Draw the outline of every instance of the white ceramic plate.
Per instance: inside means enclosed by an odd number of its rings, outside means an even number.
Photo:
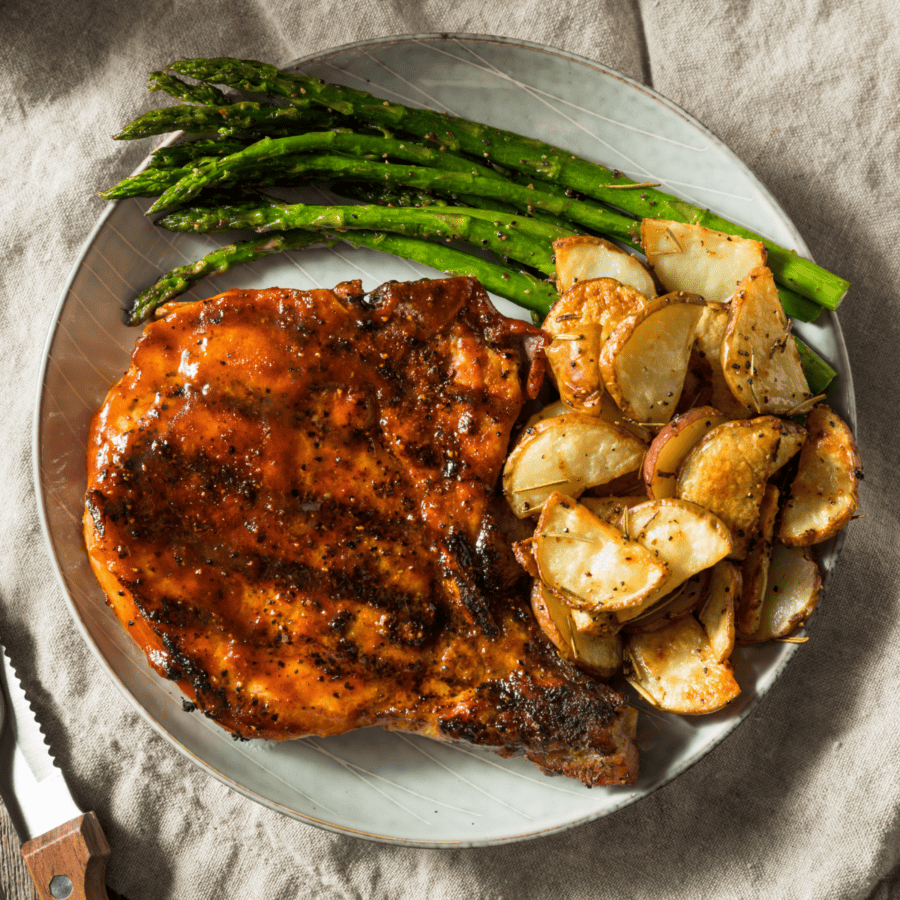
[[[328,739],[311,738],[287,743],[237,743],[203,717],[182,712],[180,691],[150,671],[141,652],[118,625],[90,571],[83,548],[80,523],[85,482],[85,446],[89,417],[125,370],[138,332],[122,325],[122,310],[164,271],[194,259],[231,238],[173,236],[154,227],[143,215],[147,200],[113,204],[92,233],[64,291],[49,335],[39,393],[35,433],[36,480],[46,535],[74,620],[112,679],[158,732],[197,764],[246,796],[305,822],[374,839],[421,846],[467,846],[513,841],[548,833],[604,816],[642,797],[680,773],[724,739],[772,685],[796,647],[782,642],[738,651],[736,669],[743,693],[731,708],[714,716],[692,719],[644,712],[639,733],[643,772],[636,786],[588,790],[575,781],[546,777],[524,760],[502,760],[490,753],[372,729]],[[797,232],[765,188],[719,140],[681,110],[652,91],[590,61],[544,47],[490,37],[431,35],[374,41],[331,50],[295,63],[294,69],[373,92],[391,100],[438,109],[538,137],[620,170],[638,180],[661,180],[664,189],[715,210],[803,254],[809,253]],[[233,287],[326,287],[359,276],[368,290],[389,279],[406,280],[432,273],[426,268],[374,252],[341,247],[280,255],[199,285],[191,294],[198,298]],[[850,369],[836,316],[827,315],[818,326],[798,326],[797,331],[841,372],[829,396],[832,404],[855,425]],[[834,567],[838,547],[832,545],[824,555],[826,573]],[[498,300],[500,310],[515,315],[515,306]]]

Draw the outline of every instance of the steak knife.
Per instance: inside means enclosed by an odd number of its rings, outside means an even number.
[[[0,792],[22,845],[21,852],[41,900],[109,900],[104,884],[106,861],[111,850],[94,812],[82,813],[74,801],[61,771],[54,762],[29,702],[4,648],[0,646]]]

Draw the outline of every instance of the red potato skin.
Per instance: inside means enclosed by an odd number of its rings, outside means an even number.
[[[722,413],[710,405],[696,408],[677,416],[658,433],[649,446],[643,465],[642,474],[649,498],[653,500],[660,500],[675,496],[675,484],[678,468],[691,449],[713,428],[729,419]],[[671,460],[666,460],[668,467],[664,480],[660,483],[660,458],[671,441],[685,434],[689,430],[696,430],[696,436],[684,450]]]

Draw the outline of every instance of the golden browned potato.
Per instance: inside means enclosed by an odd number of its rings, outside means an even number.
[[[728,323],[729,311],[727,304],[708,303],[696,330],[694,353],[692,357],[692,364],[703,373],[709,384],[709,404],[720,411],[729,419],[749,418],[754,414],[753,410],[735,397],[725,377],[722,365],[722,347]]]
[[[562,400],[571,410],[593,414],[598,408],[606,391],[599,367],[600,352],[602,347],[602,330],[600,325],[588,323],[574,323],[568,331],[554,335],[549,345],[545,346],[545,353],[553,378]]]
[[[712,649],[706,632],[692,615],[688,615],[657,631],[629,635],[626,644],[626,655],[631,667],[631,674],[627,676],[628,681],[647,701],[660,710],[687,715],[700,715],[719,711],[741,692],[729,663],[719,661]]]
[[[620,321],[604,344],[600,356],[600,370],[608,391],[623,412],[637,422],[664,425],[674,416],[683,387],[696,328],[706,306],[698,296],[675,292],[651,301],[642,309]]]
[[[644,461],[642,472],[648,494],[651,499],[658,500],[675,496],[676,477],[682,462],[694,446],[713,428],[727,421],[727,417],[713,407],[706,406],[693,409],[676,417],[663,428],[650,443]]]
[[[807,438],[807,431],[805,427],[789,420],[782,420],[782,435],[770,473],[770,477],[791,459],[801,449]]]
[[[699,620],[707,633],[713,653],[719,662],[723,662],[729,658],[734,648],[736,636],[735,608],[742,589],[742,578],[740,569],[733,563],[727,560],[722,560],[711,569],[708,595],[698,615]]]
[[[756,540],[741,568],[742,578],[742,590],[736,618],[737,629],[740,637],[754,633],[759,625],[761,611],[766,592],[768,574],[776,519],[778,511],[779,493],[774,485],[768,484],[761,503]]]
[[[862,474],[859,452],[852,434],[845,422],[823,403],[811,410],[806,422],[808,437],[800,452],[798,473],[791,486],[789,497],[785,505],[778,537],[783,543],[793,546],[807,546],[821,542],[835,535],[848,523],[858,506],[858,485]]]
[[[548,313],[542,327],[553,337],[545,351],[552,375],[563,401],[572,409],[584,412],[594,412],[599,408],[605,389],[599,369],[599,357],[603,344],[618,322],[646,305],[647,299],[639,291],[612,278],[597,278],[587,281],[580,281],[560,297]]]
[[[641,227],[641,243],[650,267],[667,291],[685,291],[697,294],[712,303],[726,303],[735,292],[738,282],[752,270],[766,263],[766,250],[762,243],[711,230],[700,225],[653,219],[643,219]]]
[[[676,496],[696,503],[714,513],[730,528],[733,541],[732,558],[744,559],[757,532],[761,504],[783,429],[781,421],[775,417],[768,416],[749,420],[736,420],[716,426],[693,448],[683,462],[676,480]]]
[[[669,576],[663,586],[645,600],[644,605],[648,606],[696,574],[712,566],[731,552],[732,542],[728,527],[719,518],[702,507],[681,499],[669,498],[645,503],[624,510],[617,525],[625,534],[649,550],[669,570]]]
[[[639,469],[647,446],[632,434],[600,418],[576,413],[543,420],[524,430],[507,460],[503,475],[503,491],[514,513],[520,518],[539,513],[545,500],[556,490],[576,497],[589,487],[606,484],[619,476]]]
[[[735,397],[758,413],[789,415],[800,409],[812,396],[802,366],[797,346],[791,336],[789,321],[785,315],[771,271],[766,266],[752,270],[741,282],[731,302],[728,323],[721,350],[721,362],[725,378]]]
[[[579,235],[559,239],[553,242],[557,280],[557,288],[562,295],[577,283],[599,278],[611,278],[634,288],[650,300],[656,296],[656,289],[651,275],[636,257],[607,240],[594,236]]]
[[[589,281],[579,282],[561,296],[548,313],[542,325],[543,330],[554,336],[575,331],[582,325],[598,325],[601,330],[601,341],[605,341],[620,321],[645,307],[650,300],[637,289],[611,278],[596,278]]]
[[[818,567],[807,547],[789,547],[776,543],[773,548],[768,578],[767,592],[761,613],[759,625],[750,640],[757,642],[788,637],[799,627],[805,623],[815,610],[822,584]]]
[[[623,643],[619,635],[610,631],[595,633],[580,631],[575,627],[573,616],[577,611],[571,609],[539,581],[535,581],[532,590],[532,608],[539,624],[563,657],[596,676],[602,678],[611,678],[621,668]]]
[[[664,564],[655,559],[654,555],[635,541],[628,539],[622,531],[603,521],[575,500],[555,492],[546,501],[534,535],[535,557],[541,581],[574,608],[589,612],[606,613],[628,608],[639,604],[666,580],[669,572]]]

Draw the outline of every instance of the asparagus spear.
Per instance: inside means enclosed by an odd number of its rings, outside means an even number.
[[[434,141],[449,149],[484,157],[503,166],[555,182],[622,209],[640,218],[653,217],[689,222],[763,242],[768,250],[768,263],[778,282],[830,309],[836,309],[848,289],[849,282],[750,231],[707,210],[650,187],[638,185],[621,174],[532,138],[456,117],[384,101],[362,91],[326,83],[315,78],[285,73],[273,66],[254,61],[224,58],[183,60],[166,68],[201,80],[285,97],[293,104],[307,105],[311,100],[337,112]]]
[[[169,147],[162,147],[153,152],[149,168],[156,169],[171,169],[188,167],[204,157],[217,157],[236,152],[245,147],[255,139],[243,140],[233,139],[205,139],[184,143]]]
[[[806,375],[810,390],[813,395],[821,394],[835,377],[837,372],[813,350],[806,345],[800,338],[793,336],[799,352],[802,366]]]
[[[375,162],[338,156],[320,155],[290,157],[283,170],[284,175],[322,175],[330,179],[338,177],[433,190],[450,195],[459,193],[512,203],[521,208],[538,208],[613,236],[634,246],[639,247],[635,220],[609,210],[594,207],[568,198],[552,196],[508,181],[489,179],[476,174],[440,170],[426,167]],[[178,200],[167,192],[151,207],[151,212],[161,211]]]
[[[203,133],[225,128],[245,130],[266,131],[281,128],[285,126],[328,128],[337,121],[334,116],[312,107],[311,103],[286,107],[271,106],[250,101],[241,101],[235,103],[212,106],[177,105],[149,111],[124,127],[120,133],[113,138],[117,140],[131,140],[181,130],[194,133]]]
[[[315,206],[277,203],[251,208],[245,205],[211,208],[191,208],[171,214],[156,223],[172,231],[207,233],[235,229],[277,228],[283,230],[301,228],[320,231],[324,229],[360,229],[389,232],[449,241],[459,239],[531,266],[549,277],[556,275],[551,246],[553,240],[568,233],[547,225],[507,214],[460,208],[398,208],[388,214],[382,206]]]
[[[161,90],[173,97],[189,103],[197,103],[215,106],[228,104],[228,99],[220,90],[208,84],[190,85],[162,71],[150,73],[148,87],[151,92]]]
[[[111,188],[97,193],[101,198],[107,200],[123,199],[135,197],[156,197],[169,186],[189,172],[189,168],[149,168],[127,177]]]
[[[235,266],[291,249],[301,249],[316,243],[328,245],[343,241],[353,246],[374,249],[419,262],[451,275],[465,275],[478,278],[485,288],[545,316],[558,297],[554,287],[548,283],[449,247],[416,238],[368,231],[338,232],[327,231],[317,232],[295,229],[231,244],[216,250],[194,263],[171,270],[137,298],[127,316],[127,324],[136,325],[147,319],[157,307],[182,293],[207,276],[227,272]]]
[[[369,135],[331,131],[309,133],[273,139],[268,137],[223,158],[204,162],[174,185],[166,190],[152,208],[151,212],[160,211],[190,200],[205,187],[216,183],[223,178],[232,179],[236,173],[250,169],[257,169],[270,161],[276,161],[312,151],[322,150],[363,157],[390,158],[448,170],[468,173],[491,180],[504,181],[502,177],[492,170],[453,154],[410,142]]]
[[[134,197],[158,197],[192,172],[197,165],[215,161],[216,157],[198,157],[191,164],[176,168],[150,168],[127,177],[109,189],[98,193],[101,198],[110,200]],[[292,170],[293,158],[288,157],[277,161],[273,161],[264,167],[235,172],[231,178],[223,177],[215,187],[231,186],[238,183],[248,186],[288,186],[306,185],[321,178]],[[204,196],[209,192],[208,188],[203,191]]]
[[[261,236],[251,240],[233,243],[212,252],[194,263],[176,268],[168,272],[153,285],[137,297],[127,315],[126,324],[136,325],[147,319],[157,307],[187,290],[205,277],[230,271],[234,266],[246,263],[287,250],[301,249],[315,243],[334,243],[333,239],[325,239],[318,233],[299,229]]]
[[[486,290],[490,291],[534,312],[543,318],[559,297],[552,284],[537,279],[523,272],[517,272],[494,263],[458,250],[418,238],[394,234],[363,231],[342,232],[322,231],[323,237],[342,241],[356,248],[364,247],[377,250],[418,262],[444,272],[449,275],[469,276],[477,278]]]

